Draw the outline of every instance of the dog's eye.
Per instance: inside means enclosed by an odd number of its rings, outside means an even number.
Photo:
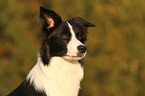
[[[69,36],[64,34],[63,36],[62,34],[62,39],[66,40],[69,39]]]

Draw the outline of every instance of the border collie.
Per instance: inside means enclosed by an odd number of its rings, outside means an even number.
[[[35,65],[26,78],[15,90],[8,95],[9,96],[77,96],[80,88],[80,81],[82,80],[83,76],[83,58],[85,57],[87,48],[84,44],[87,38],[86,36],[88,27],[94,27],[95,25],[79,17],[75,17],[67,21],[63,22],[61,18],[58,14],[51,10],[45,9],[47,8],[40,7],[40,18],[42,22],[42,34],[40,51],[39,52],[37,64]]]

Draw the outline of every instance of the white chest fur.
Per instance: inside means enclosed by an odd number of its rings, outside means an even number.
[[[39,58],[37,63],[34,67],[30,72],[27,77],[27,80],[30,79],[30,83],[34,82],[33,83],[34,85],[36,90],[40,91],[44,90],[45,93],[46,91],[47,96],[77,96],[80,86],[80,81],[82,80],[83,76],[83,69],[81,65],[77,61],[71,62],[67,61],[60,57],[54,57],[50,60],[50,64],[45,66],[44,65]]]

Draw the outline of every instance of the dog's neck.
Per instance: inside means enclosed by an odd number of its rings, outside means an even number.
[[[80,81],[82,80],[83,76],[83,69],[81,65],[78,61],[71,61],[71,62],[66,60],[61,57],[54,57],[50,59],[50,63],[48,65],[44,65],[41,60],[41,58],[38,58],[38,62],[37,63],[34,67],[30,72],[27,77],[27,80],[30,80],[30,84],[34,86],[35,90],[40,91],[44,91],[47,95],[48,96],[77,96],[80,86]]]

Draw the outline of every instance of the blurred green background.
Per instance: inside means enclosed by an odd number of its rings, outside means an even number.
[[[39,19],[39,7],[42,6],[54,10],[61,15],[63,20],[67,20],[67,19],[72,17],[79,16],[95,24],[97,26],[94,28],[90,28],[88,35],[88,40],[85,45],[88,47],[88,51],[84,67],[85,72],[85,76],[81,85],[81,90],[79,96],[145,96],[145,4],[145,0],[73,0],[10,0],[0,0],[0,96],[4,96],[10,92],[14,89],[24,80],[31,69],[37,62],[37,54],[39,49],[41,29],[41,23]]]

